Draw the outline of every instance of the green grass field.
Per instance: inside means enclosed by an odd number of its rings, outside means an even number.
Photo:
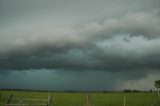
[[[156,93],[91,93],[92,101],[93,106],[123,106],[123,100],[125,95],[126,99],[126,106],[151,106],[154,100],[158,100],[158,102],[156,106],[160,106],[160,98],[157,97]],[[85,106],[86,102],[86,93],[51,93],[51,106]],[[10,94],[13,94],[14,96],[14,102],[18,103],[19,102],[15,100],[19,99],[21,95],[22,96],[25,98],[40,99],[47,99],[49,94],[50,93],[44,92],[35,92],[13,91],[0,91],[1,96],[0,99],[0,105],[2,106],[7,100]]]

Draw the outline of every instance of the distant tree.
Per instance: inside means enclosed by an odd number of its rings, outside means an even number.
[[[103,93],[107,93],[109,92],[105,90],[103,91],[101,92]]]
[[[160,80],[156,80],[154,84],[158,91],[158,95],[160,98]]]
[[[141,92],[138,90],[132,90],[132,92]]]
[[[149,92],[153,92],[152,88],[151,90],[150,88]]]
[[[130,93],[133,91],[129,89],[124,89],[123,92]]]

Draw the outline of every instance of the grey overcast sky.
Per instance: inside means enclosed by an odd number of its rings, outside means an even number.
[[[71,90],[117,90],[128,89],[147,90],[152,89],[154,80],[160,79],[160,13],[159,0],[0,0],[0,88],[34,89]]]

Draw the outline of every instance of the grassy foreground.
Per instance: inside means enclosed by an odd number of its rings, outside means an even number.
[[[125,95],[126,99],[126,106],[152,106],[150,105],[154,102],[153,101],[158,99],[158,104],[155,106],[160,106],[160,100],[155,93],[91,93],[92,98],[92,102],[93,106],[123,106],[123,100]],[[52,98],[51,99],[51,106],[85,106],[86,102],[86,93],[51,93]],[[47,99],[49,93],[45,92],[37,92],[13,91],[0,91],[0,96],[1,94],[0,101],[0,106],[2,106],[7,100],[10,94],[12,94],[15,96],[13,97],[15,100],[20,98],[20,96],[23,96],[25,98],[35,99],[33,98],[42,99]],[[17,102],[18,104],[18,101],[14,101]]]

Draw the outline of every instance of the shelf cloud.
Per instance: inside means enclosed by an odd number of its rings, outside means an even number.
[[[109,71],[116,70],[148,69],[159,69],[160,64],[159,60],[160,48],[160,40],[159,36],[160,32],[160,21],[159,17],[153,14],[145,13],[140,13],[130,14],[120,18],[121,19],[109,19],[100,24],[101,23],[93,22],[88,24],[82,27],[78,28],[67,27],[63,28],[52,28],[40,29],[32,31],[18,31],[16,30],[4,32],[1,36],[0,55],[1,59],[0,63],[0,69],[13,69],[17,70],[30,69],[38,69],[42,68],[51,69],[77,70],[105,70]]]

